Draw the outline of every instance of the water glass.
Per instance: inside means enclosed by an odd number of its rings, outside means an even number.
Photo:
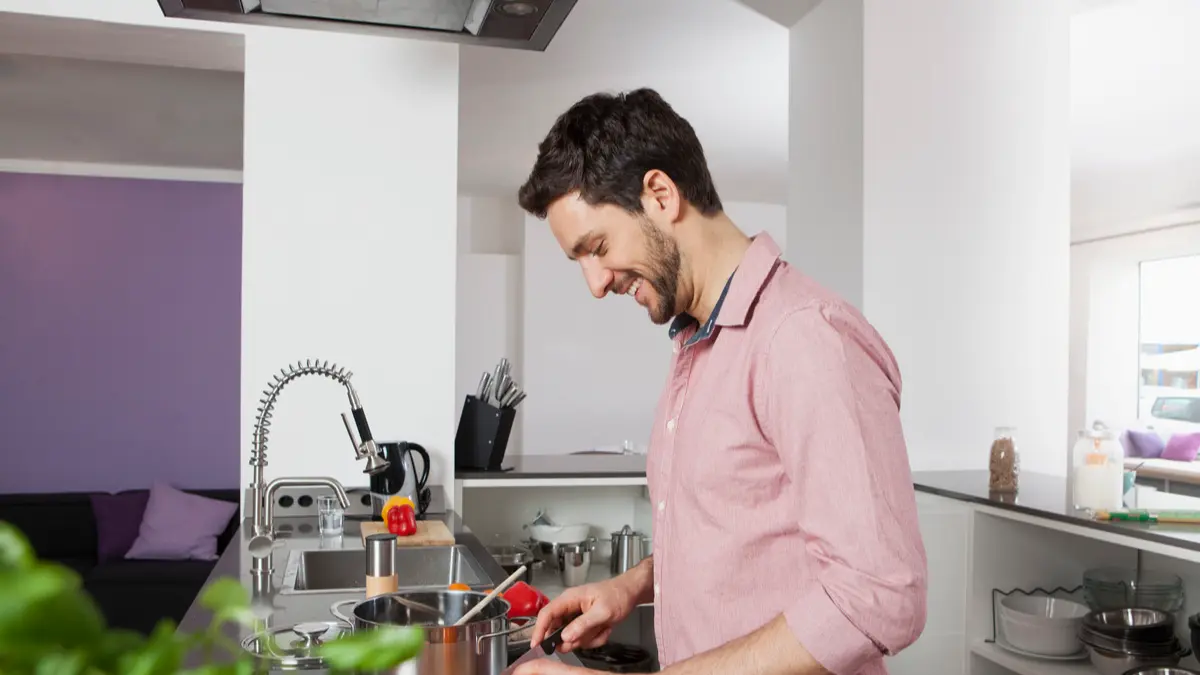
[[[332,495],[321,495],[317,497],[319,532],[321,537],[341,536],[343,532],[344,510],[336,497]]]

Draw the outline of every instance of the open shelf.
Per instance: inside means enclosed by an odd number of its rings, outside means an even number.
[[[978,640],[970,647],[973,653],[1019,675],[1098,675],[1097,671],[1088,660],[1072,661],[1061,661],[1038,659],[1019,655],[1008,651],[992,643]]]

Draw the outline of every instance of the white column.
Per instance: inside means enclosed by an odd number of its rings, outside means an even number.
[[[298,359],[327,359],[349,368],[377,440],[415,440],[434,454],[434,478],[452,490],[455,419],[455,331],[458,49],[457,45],[293,30],[257,30],[247,35],[245,85],[242,420],[243,459],[249,459],[251,431],[260,394],[274,371]],[[312,377],[289,384],[280,396],[270,434],[268,478],[289,475],[330,475],[350,487],[368,484],[338,415],[349,410],[346,392],[330,380]]]
[[[789,230],[789,258],[859,306],[894,349],[904,378],[902,412],[913,468],[984,468],[994,426],[1017,426],[1024,469],[1061,474],[1066,468],[1069,250],[1069,12],[1064,0],[1007,0],[998,3],[951,0],[825,0],[792,28]]]

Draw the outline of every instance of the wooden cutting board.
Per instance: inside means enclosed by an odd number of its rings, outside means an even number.
[[[397,546],[450,546],[456,543],[454,536],[444,522],[440,520],[420,520],[416,522],[417,532],[410,536],[397,536]],[[377,521],[370,521],[361,523],[361,533],[364,545],[368,536],[374,534],[388,534],[385,523]]]

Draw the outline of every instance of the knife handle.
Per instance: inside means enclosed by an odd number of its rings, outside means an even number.
[[[563,642],[562,633],[568,625],[581,616],[580,612],[568,616],[562,625],[543,640],[540,645],[545,654],[553,654]]]

